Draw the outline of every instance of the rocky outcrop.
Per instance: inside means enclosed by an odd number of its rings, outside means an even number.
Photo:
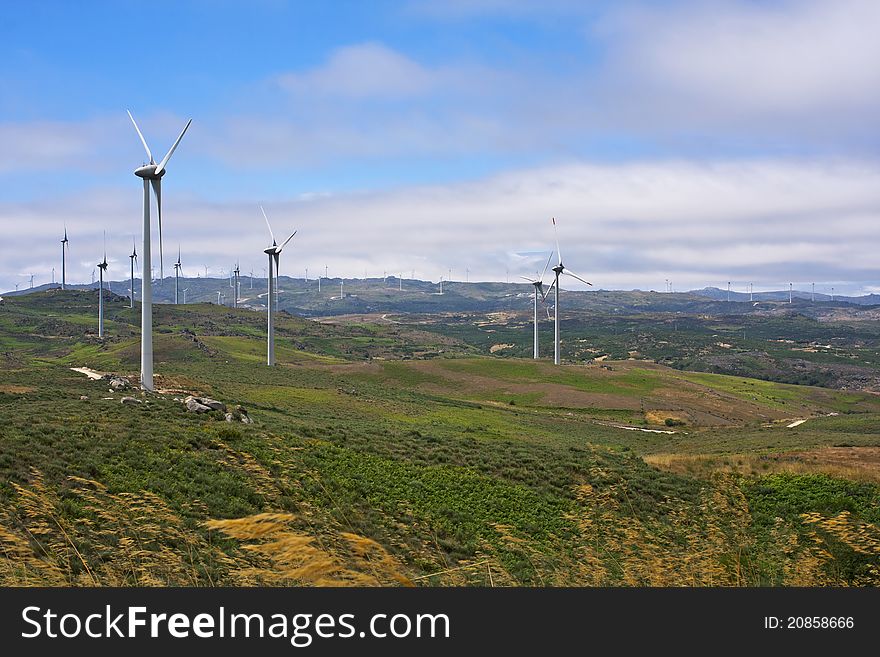
[[[189,396],[183,401],[187,411],[197,413],[203,413],[212,411],[212,408],[202,403],[200,399],[192,396]]]
[[[111,391],[121,391],[129,388],[130,384],[128,380],[120,376],[113,374],[105,374],[102,378],[109,381]]]
[[[134,405],[141,404],[142,401],[130,396],[125,396],[121,398],[121,403],[125,405]]]

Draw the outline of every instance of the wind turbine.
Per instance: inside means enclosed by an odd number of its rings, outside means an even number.
[[[793,300],[793,283],[790,283],[790,287],[789,302],[791,304]]]
[[[268,318],[267,323],[267,366],[274,366],[275,362],[274,318],[273,319],[274,307],[273,299],[274,295],[274,287],[273,265],[277,271],[279,265],[280,254],[286,244],[293,238],[297,231],[295,231],[278,247],[270,223],[262,206],[259,206],[263,215],[272,238],[273,244],[263,251],[267,254],[269,260],[268,275],[267,314]]]
[[[728,281],[727,286],[727,302],[730,302],[730,285],[731,285],[730,281]]]
[[[97,265],[99,272],[100,281],[99,290],[99,309],[98,332],[99,339],[104,337],[104,329],[103,286],[104,273],[108,266],[106,259],[106,246],[105,244],[103,261]]]
[[[237,261],[234,271],[233,269],[234,277],[233,307],[236,308],[238,307],[239,294],[240,286],[240,267]]]
[[[136,169],[134,174],[144,180],[143,209],[143,242],[142,255],[147,265],[151,267],[150,186],[156,197],[158,225],[159,229],[160,275],[162,274],[162,251],[161,180],[166,172],[165,167],[191,124],[192,119],[188,120],[179,136],[159,164],[155,164],[152,154],[133,116],[127,112],[135,128],[149,159],[149,163]],[[152,312],[152,282],[145,274],[142,279],[141,355],[141,387],[149,391],[154,390],[153,375]]]
[[[30,274],[30,288],[33,289],[34,285],[34,274]]]
[[[179,276],[182,272],[181,255],[180,248],[179,246],[178,255],[178,260],[174,263],[175,275],[175,291],[174,302],[177,306],[179,302]]]
[[[554,289],[554,364],[560,365],[560,336],[559,313],[559,278],[562,274],[567,275],[592,287],[592,284],[575,274],[570,270],[566,270],[563,264],[559,244],[555,218],[552,218],[557,249],[558,264],[552,268],[555,274],[554,281],[547,293]]]
[[[62,247],[62,282],[61,286],[62,290],[66,290],[66,254],[69,249],[69,242],[65,224],[64,232],[64,236],[61,241]]]
[[[539,278],[533,279],[524,276],[520,277],[531,283],[535,287],[534,308],[534,336],[533,359],[539,359],[539,353],[538,320],[538,308],[539,294],[542,302],[544,298],[543,285],[543,279],[552,258],[552,250],[544,269]]]
[[[134,297],[135,293],[134,282],[134,274],[135,266],[137,262],[137,256],[135,242],[133,236],[133,252],[129,255],[130,261],[130,286],[130,308],[133,308]]]
[[[753,283],[750,282],[749,286],[750,292],[749,291],[750,297],[750,302],[754,301],[753,300]]]

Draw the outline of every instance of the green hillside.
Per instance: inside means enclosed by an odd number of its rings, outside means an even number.
[[[336,584],[490,585],[876,585],[878,581],[880,482],[878,471],[880,397],[865,392],[793,385],[675,369],[643,360],[613,360],[556,367],[547,362],[489,355],[467,335],[417,323],[369,322],[320,323],[281,313],[276,324],[278,368],[265,367],[264,315],[207,304],[154,307],[157,395],[117,389],[70,368],[116,374],[136,384],[139,361],[139,312],[118,296],[107,301],[107,339],[96,338],[94,293],[49,291],[0,301],[0,547],[0,582],[7,584],[139,585]],[[188,413],[182,401],[189,394],[223,401],[233,415]]]

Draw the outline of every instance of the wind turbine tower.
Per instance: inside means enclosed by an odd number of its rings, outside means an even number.
[[[179,136],[161,161],[157,165],[146,142],[132,115],[128,113],[149,159],[149,163],[137,168],[134,173],[143,180],[143,237],[142,256],[149,268],[152,264],[151,254],[150,190],[151,186],[156,199],[159,232],[160,272],[162,274],[162,225],[161,180],[166,172],[165,167],[191,124],[192,119],[188,120]],[[145,267],[145,274],[142,278],[141,356],[141,387],[148,391],[154,391],[153,370],[152,315],[152,281],[147,277]]]
[[[130,308],[133,308],[134,297],[135,295],[134,278],[134,274],[135,266],[137,262],[137,256],[135,242],[133,237],[133,252],[129,255],[130,261]]]
[[[103,284],[104,274],[108,266],[106,259],[106,249],[105,247],[103,261],[97,265],[99,272],[100,281],[99,288],[99,307],[98,330],[99,339],[104,337],[104,319]]]
[[[534,306],[533,349],[533,359],[539,359],[539,343],[538,320],[538,309],[539,295],[542,302],[544,301],[543,280],[552,258],[552,250],[546,264],[544,270],[538,278],[532,279],[523,276],[522,278],[530,282],[535,287]]]
[[[61,278],[62,276],[61,286],[62,290],[66,290],[66,254],[69,248],[69,242],[65,225],[64,232],[64,236],[61,241],[62,247],[62,267]]]
[[[266,248],[264,252],[268,257],[269,261],[268,274],[267,307],[267,366],[275,366],[274,312],[274,282],[273,267],[277,270],[280,263],[280,254],[285,246],[293,238],[297,231],[294,231],[279,247],[276,241],[264,209],[260,206],[261,211],[263,215],[270,233],[273,242],[271,246]]]
[[[234,271],[233,269],[234,277],[233,307],[237,309],[240,293],[240,267],[237,261]]]
[[[559,365],[561,361],[560,356],[560,336],[559,313],[559,279],[560,275],[567,275],[592,287],[592,284],[575,274],[570,270],[566,270],[563,264],[556,225],[555,218],[552,218],[557,249],[558,264],[552,268],[555,274],[554,282],[551,287],[554,291],[554,364]]]
[[[178,259],[174,264],[175,274],[175,290],[174,301],[175,305],[179,305],[179,276],[182,270],[181,259],[180,247],[179,246]]]
[[[793,301],[793,283],[790,283],[790,288],[789,303],[791,304]]]

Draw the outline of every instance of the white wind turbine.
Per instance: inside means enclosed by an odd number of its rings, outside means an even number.
[[[531,283],[535,287],[534,308],[534,336],[533,359],[539,359],[539,343],[538,320],[538,309],[539,295],[543,303],[544,297],[543,284],[543,279],[549,266],[553,254],[551,250],[550,255],[543,271],[539,278],[533,279],[524,276],[520,276]]]
[[[105,241],[104,254],[102,262],[97,265],[99,272],[100,281],[99,288],[99,307],[98,330],[98,337],[103,338],[104,336],[104,319],[103,286],[104,274],[108,266],[106,259],[106,239]]]
[[[133,248],[132,252],[129,256],[130,260],[130,308],[133,308],[134,298],[135,293],[134,280],[134,275],[135,267],[137,263],[137,256],[135,242],[133,236]]]
[[[554,229],[554,236],[556,240],[558,264],[552,268],[555,274],[554,282],[553,283],[545,296],[549,295],[550,291],[555,291],[554,302],[554,364],[560,365],[560,336],[559,313],[559,277],[563,274],[569,276],[586,284],[592,287],[592,284],[567,269],[563,265],[556,226],[555,218],[551,218]]]
[[[234,279],[233,304],[234,309],[238,307],[239,298],[240,294],[240,269],[239,264],[237,261],[234,271],[233,269]]]
[[[149,163],[136,169],[134,173],[144,181],[143,245],[142,254],[146,264],[145,273],[151,266],[150,186],[156,196],[159,233],[160,261],[160,276],[163,276],[162,263],[162,248],[161,179],[165,173],[165,167],[191,124],[193,119],[189,119],[177,139],[159,164],[155,164],[152,154],[133,116],[128,112],[130,118],[149,158]],[[141,357],[141,387],[151,392],[154,388],[153,375],[152,315],[152,280],[145,274],[142,279]]]
[[[178,260],[174,263],[175,275],[175,292],[174,301],[175,305],[179,305],[179,276],[182,272],[181,255],[180,248],[179,246],[178,255]]]
[[[62,273],[61,289],[64,290],[66,289],[66,254],[69,249],[69,242],[65,224],[64,232],[64,236],[61,241],[62,247],[62,268],[61,275]]]
[[[278,247],[270,223],[262,206],[259,206],[263,215],[272,238],[273,244],[264,250],[269,259],[268,276],[267,305],[267,366],[274,366],[275,360],[274,317],[274,278],[273,267],[277,271],[279,264],[280,254],[283,248],[296,235],[296,230]]]

